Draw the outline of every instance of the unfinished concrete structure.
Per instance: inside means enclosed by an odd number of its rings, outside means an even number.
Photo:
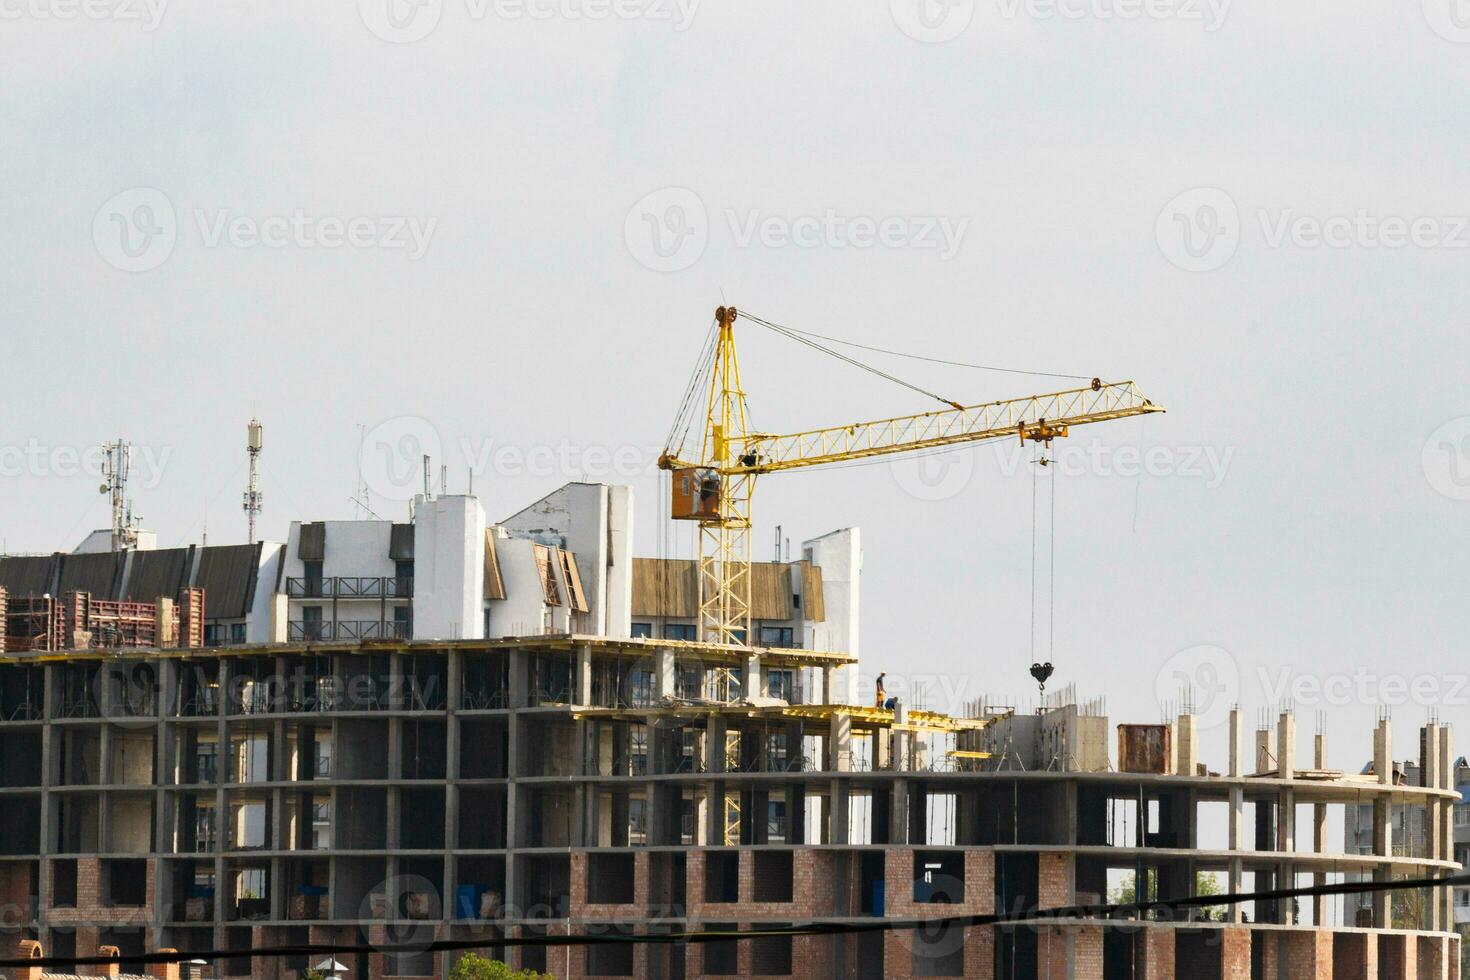
[[[1391,727],[1380,724],[1374,773],[1350,775],[1327,768],[1325,739],[1304,759],[1290,714],[1248,744],[1238,711],[1214,770],[1190,716],[1168,726],[1122,728],[1124,772],[1113,762],[1108,724],[1095,705],[1051,702],[1039,716],[986,707],[972,718],[826,702],[853,660],[843,653],[560,634],[524,638],[259,644],[178,651],[77,651],[10,657],[0,666],[0,880],[11,952],[30,939],[56,955],[172,947],[185,952],[316,941],[419,944],[434,938],[478,939],[497,957],[564,976],[910,976],[1163,978],[1449,978],[1459,967],[1448,888],[1375,899],[1364,917],[1343,921],[1341,899],[1246,905],[1148,921],[1048,920],[1017,925],[734,940],[694,945],[507,947],[506,937],[584,931],[637,933],[952,915],[1094,903],[1120,891],[1163,899],[1193,894],[1211,877],[1242,892],[1368,875],[1379,880],[1454,872],[1450,730],[1431,724],[1420,737],[1425,786],[1393,779]],[[1325,830],[1330,809],[1366,805],[1378,816],[1371,854],[1332,852]],[[445,975],[448,953],[345,956],[356,977]],[[238,956],[214,960],[212,975],[294,978],[306,959]],[[1409,808],[1431,829],[1416,853],[1395,852],[1388,831],[1395,808]],[[783,671],[821,679],[787,688]]]

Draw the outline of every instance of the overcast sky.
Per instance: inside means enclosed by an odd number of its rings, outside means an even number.
[[[653,468],[714,308],[723,300],[797,328],[943,359],[1136,382],[1169,414],[1078,429],[1041,477],[1036,650],[1085,696],[1106,696],[1112,720],[1155,721],[1180,669],[1212,722],[1236,696],[1250,714],[1295,692],[1306,749],[1317,709],[1328,709],[1335,765],[1360,765],[1378,705],[1391,703],[1404,758],[1433,699],[1447,721],[1469,719],[1465,529],[1470,510],[1467,115],[1470,15],[1447,0],[1283,4],[1190,0],[882,0],[818,2],[655,0],[334,0],[225,4],[178,0],[0,0],[0,157],[4,163],[0,536],[10,552],[66,550],[109,518],[90,449],[119,435],[135,443],[134,500],[161,545],[244,541],[245,422],[264,421],[264,531],[279,539],[292,519],[350,518],[363,472],[376,514],[403,519],[420,447],[502,518],[571,478],[633,483],[641,551],[690,554],[689,530],[661,545]],[[756,556],[770,558],[775,523],[797,542],[836,527],[861,526],[865,545],[862,653],[866,672],[928,679],[929,703],[1028,691],[1032,656],[1032,465],[1010,444],[916,462],[763,479],[756,505]],[[741,355],[755,424],[774,432],[931,409],[935,403],[741,323]],[[1068,381],[861,355],[945,397],[973,402],[1071,386]],[[1048,510],[1055,489],[1055,637],[1049,637]],[[1204,758],[1224,766],[1223,730],[1205,732]]]

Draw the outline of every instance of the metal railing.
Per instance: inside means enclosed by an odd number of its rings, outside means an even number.
[[[290,620],[288,624],[288,641],[360,640],[377,639],[407,639],[410,632],[410,623],[402,621],[362,620]]]
[[[410,576],[365,577],[361,576],[325,576],[321,577],[287,577],[286,582],[286,593],[289,598],[323,598],[356,599],[411,598],[414,593],[414,578]]]

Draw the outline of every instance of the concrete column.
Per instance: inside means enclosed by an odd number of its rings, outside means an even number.
[[[842,714],[834,714],[830,721],[829,758],[828,767],[834,771],[843,772],[852,771],[852,720],[850,715]]]
[[[744,694],[747,698],[763,696],[765,692],[761,658],[759,654],[752,652],[747,656],[744,669]]]
[[[727,719],[723,715],[712,714],[707,717],[704,750],[705,757],[704,762],[705,771],[711,773],[723,773],[726,768]]]
[[[673,649],[660,649],[656,651],[655,696],[660,699],[674,696],[676,683],[675,655]]]
[[[1392,785],[1392,750],[1391,723],[1387,718],[1380,720],[1374,734],[1374,770],[1381,785]]]
[[[1421,731],[1420,776],[1422,787],[1437,788],[1439,776],[1439,726],[1432,722],[1423,727]],[[1442,838],[1441,819],[1442,808],[1437,800],[1426,803],[1424,810],[1426,856],[1431,859],[1439,859]],[[1427,915],[1427,925],[1430,930],[1439,931],[1442,927],[1440,922],[1441,902],[1431,900],[1428,904]]]
[[[1455,786],[1455,767],[1451,725],[1442,725],[1439,730],[1439,759],[1440,767],[1438,783],[1440,788],[1453,790]],[[1448,800],[1435,805],[1442,807],[1440,852],[1446,861],[1454,860],[1454,802]],[[1440,888],[1438,897],[1441,908],[1442,921],[1447,929],[1454,927],[1454,888]]]
[[[592,685],[593,675],[591,646],[585,644],[577,647],[576,675],[574,697],[574,704],[581,706],[592,706]]]
[[[1255,773],[1270,772],[1276,768],[1274,747],[1272,743],[1272,732],[1268,729],[1258,729],[1255,733]]]
[[[1194,776],[1196,771],[1197,757],[1197,720],[1193,714],[1180,714],[1177,720],[1177,765],[1176,774],[1184,776]]]
[[[836,694],[838,667],[831,665],[827,665],[822,668],[823,688],[823,704],[834,704],[841,703]]]
[[[1291,712],[1282,712],[1278,724],[1277,755],[1277,771],[1280,779],[1294,779],[1295,771],[1296,745],[1296,724],[1294,716]]]
[[[894,779],[891,785],[891,805],[889,813],[889,828],[888,843],[892,845],[900,845],[909,843],[908,833],[909,829],[908,810],[909,787],[905,779]],[[882,791],[875,788],[875,793]]]
[[[833,844],[846,844],[849,840],[850,801],[850,790],[849,781],[845,779],[833,779],[830,785],[829,825],[828,836],[829,842]]]
[[[1235,785],[1229,789],[1228,844],[1229,851],[1237,852],[1244,850],[1245,804],[1243,786]],[[1228,891],[1237,892],[1242,891],[1243,875],[1243,860],[1237,856],[1229,861],[1228,876]],[[1231,922],[1242,922],[1242,905],[1237,903],[1228,907]]]
[[[1229,754],[1229,762],[1228,775],[1232,777],[1240,777],[1244,775],[1243,767],[1244,765],[1245,747],[1242,711],[1238,707],[1230,709],[1228,722]]]

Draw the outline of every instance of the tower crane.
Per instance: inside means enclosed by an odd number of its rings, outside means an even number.
[[[1071,427],[1165,411],[1142,396],[1133,382],[1104,382],[1096,378],[1083,387],[1046,394],[968,405],[946,399],[879,371],[874,372],[944,403],[944,408],[930,412],[834,426],[782,435],[751,431],[736,349],[734,328],[737,318],[749,320],[872,371],[853,359],[805,339],[801,333],[723,305],[715,313],[715,325],[657,465],[672,474],[671,518],[699,523],[698,634],[700,641],[749,646],[751,611],[751,506],[757,477],[767,474],[1005,438],[1050,445],[1053,439],[1067,436]],[[698,448],[685,445],[701,386],[705,389],[705,418]]]

